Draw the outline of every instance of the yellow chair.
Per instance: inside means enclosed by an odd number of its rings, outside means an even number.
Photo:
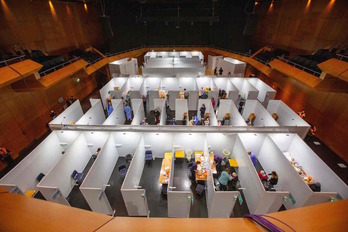
[[[165,159],[171,159],[172,157],[172,153],[170,152],[166,152],[164,156]]]
[[[175,158],[185,158],[185,154],[183,150],[179,150],[181,151],[176,151],[175,154]]]
[[[26,196],[30,198],[31,198],[35,195],[36,191],[37,190],[27,190],[25,193]]]
[[[229,163],[231,167],[238,167],[238,164],[236,159],[229,159]]]

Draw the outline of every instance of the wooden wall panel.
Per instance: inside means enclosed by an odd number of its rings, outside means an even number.
[[[53,15],[49,6],[49,1],[45,0],[34,0],[30,1],[16,0],[1,0],[0,11],[0,47],[7,47],[17,45],[31,49],[40,49],[50,54],[60,54],[76,48],[83,48],[86,46],[98,46],[104,44],[106,41],[102,35],[102,31],[99,23],[97,17],[101,15],[99,9],[99,5],[93,4],[88,4],[88,12],[86,12],[82,3],[76,3],[52,2],[56,16]],[[3,6],[6,4],[7,8]]]
[[[309,6],[306,11],[306,6],[309,0],[292,0],[290,1],[282,1],[273,3],[273,9],[269,12],[270,3],[260,3],[255,6],[255,12],[259,14],[259,18],[255,33],[253,37],[252,46],[255,50],[268,44],[270,44],[275,47],[286,49],[298,53],[311,53],[318,49],[326,47],[334,47],[342,44],[347,46],[348,38],[348,33],[347,29],[348,21],[348,2],[345,0],[311,0]]]

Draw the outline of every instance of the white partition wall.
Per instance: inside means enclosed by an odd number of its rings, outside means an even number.
[[[303,139],[305,138],[310,128],[310,125],[305,121],[296,113],[284,103],[282,101],[278,100],[271,100],[268,102],[267,111],[271,114],[276,113],[278,116],[277,123],[281,126],[291,127],[289,129],[289,130],[296,133]]]
[[[148,208],[146,194],[145,190],[140,188],[139,183],[141,178],[145,163],[145,157],[144,159],[145,151],[145,146],[143,137],[141,137],[128,170],[125,178],[121,188],[121,192],[124,200],[127,211],[129,216],[148,216]]]
[[[159,96],[159,92],[158,90],[154,90],[152,91],[148,91],[147,94],[147,103],[146,105],[147,109],[147,113],[151,112],[150,111],[155,109],[154,104],[154,99],[158,99],[160,98]]]
[[[0,180],[0,186],[6,189],[11,192],[14,187],[17,186],[20,193],[24,194],[28,190],[36,190],[36,185],[39,183],[36,179],[39,174],[42,173],[46,175],[49,171],[63,155],[62,152],[68,147],[68,143],[63,139],[59,139],[58,135],[65,136],[58,131],[54,131],[41,143],[17,165]],[[76,138],[76,136],[72,136],[68,131],[64,134],[67,136],[70,134],[70,138]],[[79,134],[75,132],[73,130],[73,134]]]
[[[172,150],[173,142],[173,133],[144,133],[143,135],[145,146],[147,150],[151,150],[155,158],[162,158],[164,157],[164,153],[173,151]]]
[[[111,62],[109,64],[110,73],[113,74],[124,74],[135,75],[137,72],[137,60],[135,59],[126,58]]]
[[[92,211],[111,215],[114,212],[106,196],[104,191],[107,186],[109,180],[118,159],[119,155],[114,141],[113,134],[110,134],[108,139],[98,155],[96,160],[89,171],[80,187],[80,190],[86,200]]]
[[[110,91],[115,93],[111,94],[112,96],[116,98],[121,98],[122,92],[121,94],[121,89],[126,82],[127,80],[127,78],[123,77],[116,77],[118,78],[113,78],[99,91],[104,109],[107,107],[106,102],[106,101],[110,94],[109,93]],[[115,88],[116,86],[116,89],[120,89],[119,90],[115,90]]]
[[[179,99],[180,91],[168,91],[168,104],[171,110],[175,109],[176,98],[177,99]]]
[[[141,121],[145,118],[145,114],[144,110],[143,103],[142,99],[131,99],[133,113],[134,115],[131,125],[140,125]]]
[[[105,116],[101,101],[98,98],[97,101],[92,101],[94,105],[92,105],[92,107],[75,123],[78,125],[102,125],[105,120]]]
[[[175,119],[178,120],[183,120],[184,116],[184,113],[187,113],[187,118],[188,116],[188,107],[187,100],[185,99],[176,99],[175,110]]]
[[[245,105],[242,116],[245,121],[248,119],[250,114],[253,113],[255,114],[254,126],[260,126],[258,127],[267,126],[279,126],[279,125],[268,112],[261,104],[261,103],[256,100],[247,100],[245,104]]]
[[[236,158],[238,163],[239,180],[241,181],[241,185],[244,189],[243,191],[250,213],[257,214],[265,214],[275,212],[277,212],[281,206],[285,201],[284,199],[288,199],[290,194],[286,191],[278,191],[274,192],[266,191],[265,190],[262,184],[255,168],[250,158],[247,153],[247,151],[253,151],[257,156],[259,155],[265,140],[266,134],[258,134],[242,133],[236,138],[235,145],[233,150],[233,154]],[[272,162],[270,159],[268,162]]]
[[[103,123],[103,125],[122,125],[124,124],[126,120],[125,115],[123,103],[121,100],[122,99],[111,99],[112,105],[114,109],[112,113],[109,116]]]
[[[240,90],[240,94],[243,99],[254,100],[258,99],[259,94],[259,90],[257,89],[245,79],[244,79],[242,87]]]
[[[218,59],[223,59],[223,56],[214,56],[208,55],[208,61],[207,68],[211,70],[212,70],[216,69],[214,68],[217,67],[218,63]]]
[[[82,172],[85,167],[90,159],[92,154],[89,148],[86,140],[84,135],[80,133],[80,135],[75,141],[68,149],[63,156],[58,162],[47,174],[37,186],[37,187],[47,201],[55,202],[60,204],[69,205],[68,201],[66,199],[75,185],[75,181],[73,180],[71,176],[74,170]]]
[[[216,88],[216,86],[212,78],[207,76],[202,76],[204,77],[196,78],[197,87],[199,91],[203,86],[204,91],[205,90],[207,89],[205,88],[210,88],[211,90],[215,90]]]
[[[48,124],[51,125],[62,125],[67,124],[74,123],[80,119],[83,115],[83,113],[81,105],[79,100],[76,100],[75,102],[66,109],[53,120]]]
[[[146,90],[145,94],[146,93],[149,91],[156,91],[160,90],[161,80],[161,78],[157,77],[149,77],[144,79],[144,86]]]
[[[118,152],[120,157],[124,157],[128,154],[129,154],[133,155],[136,149],[140,139],[142,135],[141,133],[133,132],[113,132],[113,135]]]
[[[321,185],[321,192],[314,192],[307,186],[305,191],[301,193],[300,197],[297,197],[293,194],[296,201],[295,207],[306,206],[327,202],[339,199],[337,193],[344,199],[348,199],[348,187],[304,142],[297,134],[269,134],[270,137],[278,147],[284,155],[282,157],[290,166],[292,168],[291,173],[300,177],[294,168],[290,164],[289,159],[293,158],[303,169],[306,173],[307,176],[311,176],[315,182],[319,182]],[[290,206],[286,203],[285,207],[290,208]],[[302,182],[306,185],[304,182],[301,178]]]
[[[161,80],[161,84],[160,88],[161,90],[165,90],[167,92],[171,90],[179,90],[179,82],[178,78],[174,78],[166,77],[167,78],[162,78]]]
[[[154,99],[154,107],[155,109],[159,109],[160,115],[160,121],[159,125],[166,125],[166,118],[167,118],[165,106],[165,99]]]
[[[199,97],[199,92],[197,91],[189,91],[188,104],[188,109],[191,110],[197,110],[198,103]]]
[[[230,75],[240,75],[244,76],[245,71],[246,67],[246,63],[232,58],[226,57],[225,58],[217,60],[217,68],[219,71],[220,67],[224,70],[223,71],[222,75],[228,75],[230,72]]]
[[[275,98],[276,92],[274,89],[269,86],[259,79],[257,78],[250,78],[246,79],[259,91],[258,97],[257,99],[266,107],[268,103],[269,100],[273,100]]]
[[[180,91],[182,91],[186,88],[187,91],[198,90],[197,86],[196,79],[192,77],[182,77],[178,78],[179,80],[179,87]]]
[[[229,113],[230,115],[230,121],[229,126],[247,126],[246,122],[245,121],[238,111],[233,101],[231,100],[222,100],[224,99],[220,100],[220,105],[217,111],[217,120],[222,122],[224,117],[226,113]]]

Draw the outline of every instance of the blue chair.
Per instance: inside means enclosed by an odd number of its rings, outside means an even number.
[[[148,161],[153,160],[153,156],[152,151],[148,150],[146,151],[145,152],[145,161]]]
[[[37,176],[36,180],[39,182],[42,180],[45,175],[42,173],[41,173]]]
[[[194,119],[194,125],[197,125],[199,120],[197,116],[195,114]]]
[[[77,183],[82,182],[84,175],[84,173],[79,173],[75,170],[74,170],[71,176]]]
[[[121,164],[123,165],[118,166],[118,170],[120,175],[122,178],[126,176],[127,170],[128,170],[125,164]]]

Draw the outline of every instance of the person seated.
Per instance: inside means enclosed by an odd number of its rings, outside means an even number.
[[[275,113],[273,113],[272,116],[275,121],[277,121],[278,117],[279,116]]]
[[[204,125],[207,126],[211,125],[210,124],[210,119],[209,115],[205,118],[204,123]]]
[[[230,186],[232,191],[236,191],[237,190],[237,186],[238,180],[239,180],[237,175],[236,172],[233,172],[231,177],[231,181],[229,182],[229,186]]]
[[[140,125],[148,125],[148,123],[147,123],[145,118],[141,121]]]
[[[192,117],[192,118],[189,122],[189,126],[194,126],[194,117]]]
[[[309,184],[309,186],[313,192],[320,192],[321,190],[321,186],[320,182],[314,182],[316,183]]]
[[[223,90],[224,93],[223,94],[221,98],[222,99],[226,99],[227,97],[227,93]]]
[[[194,125],[197,125],[199,121],[198,117],[196,116],[198,115],[194,115],[193,117],[194,123]]]
[[[93,154],[91,158],[94,159],[96,159],[98,156],[101,150],[101,148],[99,147],[96,152],[97,153]]]
[[[156,108],[154,112],[156,124],[159,124],[160,122],[160,112],[158,108]]]
[[[226,113],[223,119],[223,125],[229,125],[230,123],[230,113]]]
[[[265,174],[264,170],[260,170],[262,171],[258,172],[258,175],[260,179],[264,186],[266,186],[267,180],[268,182],[268,177],[266,173]]]
[[[278,182],[278,176],[276,172],[274,171],[273,171],[268,175],[271,175],[271,179],[270,177],[269,182],[268,190],[272,190],[275,184],[276,186]]]
[[[199,93],[199,97],[201,98],[201,97],[204,93],[205,92],[202,86]]]
[[[229,173],[229,169],[227,167],[221,174],[218,180],[218,181],[220,185],[220,190],[222,191],[226,191],[227,189],[228,182],[232,180],[232,177],[227,173]]]
[[[222,125],[221,121],[219,121],[217,122],[218,126],[222,126]]]
[[[246,122],[248,125],[254,126],[254,121],[256,117],[254,113],[251,113],[248,118]]]

